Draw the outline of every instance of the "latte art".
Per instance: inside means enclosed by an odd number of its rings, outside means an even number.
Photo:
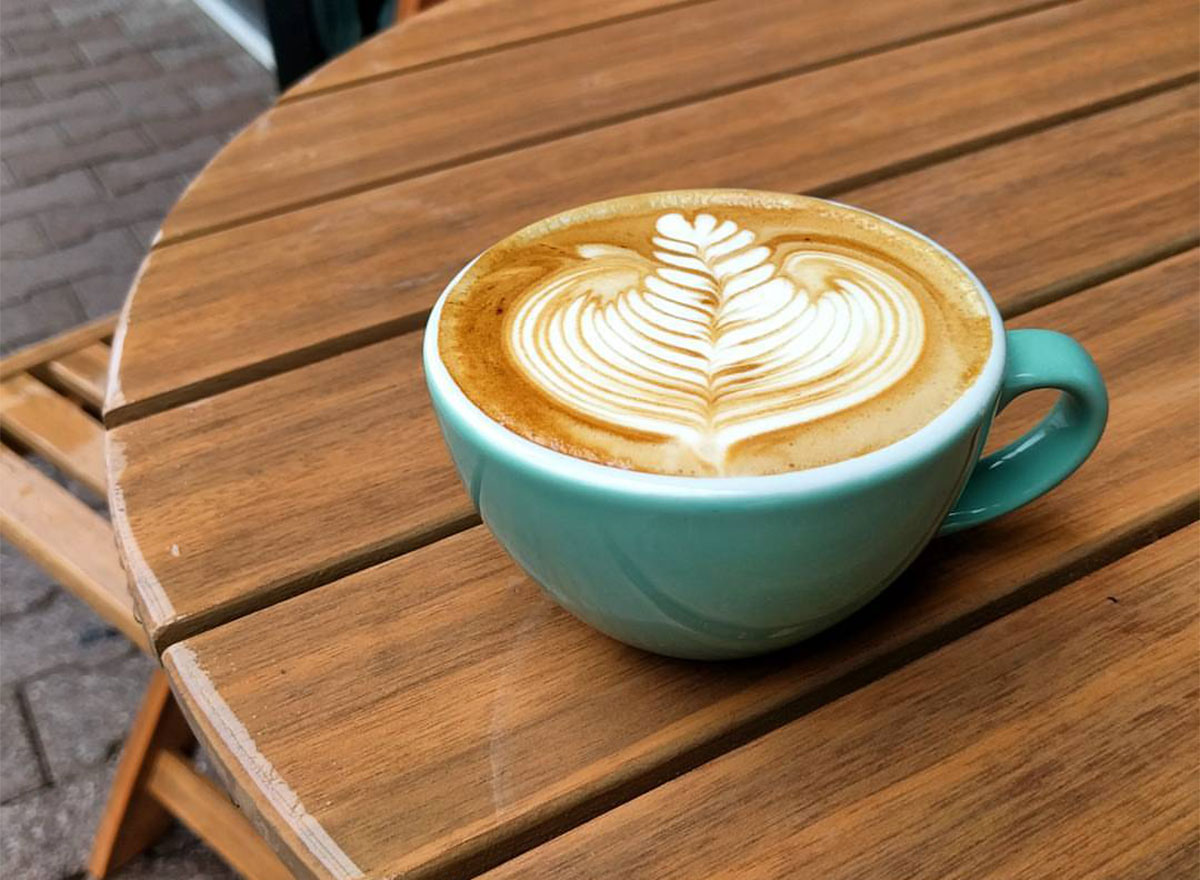
[[[925,333],[920,306],[902,280],[850,256],[800,249],[783,256],[757,243],[755,232],[702,211],[691,220],[677,212],[658,217],[651,259],[629,248],[600,244],[577,245],[580,263],[544,280],[519,301],[507,325],[508,352],[530,381],[563,406],[584,417],[626,429],[674,438],[721,471],[728,447],[738,441],[821,418],[874,398],[905,376],[919,357]]]
[[[769,474],[830,464],[880,449],[920,429],[957,399],[983,368],[992,346],[990,317],[975,281],[952,257],[903,227],[854,208],[800,196],[732,190],[695,190],[632,196],[579,208],[534,224],[487,250],[451,285],[435,313],[437,355],[458,387],[487,417],[536,444],[601,464],[663,474],[712,477]]]

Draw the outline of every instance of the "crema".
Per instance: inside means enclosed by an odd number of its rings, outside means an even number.
[[[959,264],[920,236],[864,211],[811,198],[745,191],[697,190],[628,197],[579,208],[527,227],[484,253],[447,293],[437,331],[440,357],[466,396],[495,421],[536,443],[603,464],[657,473],[703,476],[769,474],[829,464],[881,448],[921,428],[952,403],[978,375],[992,347],[990,324],[977,284]]]

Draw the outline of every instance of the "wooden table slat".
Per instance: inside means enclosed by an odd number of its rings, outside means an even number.
[[[102,619],[122,632],[126,638],[143,650],[149,650],[148,638],[133,614],[134,603],[114,545],[113,531],[105,519],[27,461],[6,447],[0,447],[0,533],[72,593],[85,601]]]
[[[478,521],[452,469],[430,410],[420,367],[421,334],[406,335],[109,432],[110,466],[118,479],[112,495],[113,517],[141,605],[141,616],[159,649],[183,635],[458,530]]]
[[[418,334],[408,334],[125,425],[110,432],[110,466],[115,476],[114,516],[150,633],[158,647],[416,545],[471,523],[474,516],[440,441],[420,375]],[[1015,310],[1055,289],[1195,235],[1197,219],[1196,91],[1192,88],[1162,95],[847,194],[845,198],[935,235],[976,269],[1004,309]]]
[[[278,844],[318,876],[349,876],[348,865],[372,877],[486,866],[710,757],[996,617],[1196,515],[1198,412],[1182,404],[1198,393],[1195,281],[1200,264],[1194,250],[1025,315],[1015,325],[1051,327],[1072,334],[1092,351],[1109,383],[1113,412],[1108,432],[1091,461],[1052,494],[993,524],[938,541],[883,598],[837,631],[783,654],[740,664],[692,664],[644,654],[602,637],[551,605],[479,527],[212,630],[169,648],[164,659],[177,691],[245,808],[274,830]],[[1019,401],[1013,414],[1026,424],[1036,414]]]
[[[1064,876],[1183,877],[1200,875],[1200,806],[1195,785],[1200,643],[1196,596],[1200,526],[1192,525],[903,669],[611,812],[486,875],[492,878],[689,878],[720,875],[755,880],[809,876],[840,880],[894,876],[934,880]]]
[[[80,481],[91,490],[102,497],[106,493],[107,479],[104,446],[104,432],[100,423],[69,400],[28,374],[19,374],[0,381],[0,427],[71,477]]]
[[[118,349],[119,374],[107,406],[111,424],[417,326],[445,281],[473,254],[521,225],[575,204],[632,191],[703,185],[820,192],[852,199],[850,181],[888,173],[1046,124],[1196,70],[1190,3],[1183,0],[1107,3],[1089,1],[861,60],[414,180],[152,252],[133,298]],[[1096,190],[1047,207],[1052,211],[1091,212]],[[1145,230],[1115,251],[1136,252],[1157,224],[1146,220]],[[974,225],[986,219],[961,206],[958,221]],[[1047,164],[1085,163],[1079,153],[1047,159]],[[1177,236],[1182,217],[1165,219]]]
[[[1016,11],[1042,8],[1042,0],[884,0],[856,5],[852,19],[846,20],[844,0],[756,0],[717,0],[704,4],[702,16],[686,6],[657,15],[651,28],[642,20],[619,21],[594,31],[576,33],[378,82],[363,83],[350,90],[274,107],[238,135],[205,169],[202,186],[189,187],[163,223],[160,241],[165,242],[376,186],[403,175],[411,176],[645,114],[653,109],[696,101],[772,78]]]
[[[112,336],[118,322],[116,315],[106,315],[47,340],[41,341],[27,346],[0,360],[0,379],[24,372],[82,347],[105,339]]]
[[[334,89],[343,89],[365,79],[374,79],[419,67],[424,67],[531,41],[541,41],[560,34],[591,28],[612,20],[650,14],[679,6],[698,6],[713,0],[605,0],[601,3],[582,3],[577,0],[540,0],[515,6],[490,0],[455,0],[429,9],[375,36],[370,45],[341,55],[296,83],[280,99],[284,102]]]
[[[102,407],[105,395],[111,350],[107,344],[98,342],[49,361],[44,368],[49,379],[63,389],[77,396],[92,407],[98,408]]]

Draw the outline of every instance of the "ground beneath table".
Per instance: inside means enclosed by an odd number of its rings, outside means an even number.
[[[0,227],[0,346],[4,353],[119,308],[138,265],[163,216],[190,179],[231,135],[272,102],[274,79],[188,0],[4,0],[0,28],[0,112],[3,116],[2,223]],[[145,687],[153,662],[7,545],[0,564],[0,823],[6,831],[0,844],[0,873],[25,880],[54,880],[79,876],[122,739]],[[181,828],[118,875],[122,878],[221,878],[235,875],[187,832]],[[87,497],[100,510],[103,500]]]

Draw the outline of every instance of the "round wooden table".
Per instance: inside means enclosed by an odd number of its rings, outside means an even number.
[[[1189,870],[1195,847],[1195,543],[1195,519],[1196,339],[1197,150],[1194,5],[1186,0],[811,0],[452,1],[352,51],[292,90],[216,157],[167,218],[119,323],[106,414],[113,517],[140,614],[178,696],[242,808],[301,877],[465,876],[494,867],[501,876],[932,876],[1036,873],[1067,857],[1079,873],[1102,866],[1127,876]],[[472,254],[525,223],[576,204],[634,191],[723,185],[818,193],[886,213],[943,241],[978,271],[1013,324],[1055,327],[1078,337],[1094,354],[1112,389],[1112,424],[1095,457],[1059,490],[998,523],[937,543],[881,601],[829,636],[760,662],[695,665],[642,654],[601,637],[556,609],[495,545],[457,482],[427,403],[419,362],[422,322],[443,284]],[[1024,401],[997,429],[1010,434],[1033,417],[1037,401]]]

